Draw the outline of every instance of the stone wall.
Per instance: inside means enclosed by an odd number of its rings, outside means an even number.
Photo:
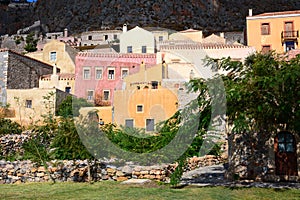
[[[53,67],[47,64],[28,57],[22,55],[18,53],[9,50],[8,63],[7,85],[7,89],[28,89],[36,87],[37,89],[39,86],[39,78],[41,75],[52,74],[53,68]]]
[[[50,181],[53,179],[58,182],[70,181],[79,182],[85,182],[89,180],[88,174],[91,174],[91,179],[94,181],[108,180],[115,181],[123,181],[129,179],[149,179],[166,182],[170,180],[170,176],[176,167],[178,163],[156,165],[154,166],[139,166],[131,163],[115,164],[111,161],[91,161],[89,164],[87,160],[68,161],[70,160],[54,160],[47,163],[48,166],[48,170],[43,166],[38,165],[38,164],[28,160],[19,161],[10,161],[0,160],[0,184],[13,183],[38,182],[45,182]],[[0,138],[0,146],[1,152],[0,157],[7,157],[13,154],[17,154],[21,157],[23,154],[22,145],[31,138],[30,133],[25,133],[18,135],[5,135]],[[225,163],[227,159],[226,157],[219,157],[208,155],[203,157],[196,157],[190,158],[184,171],[189,171],[201,167]]]
[[[91,161],[89,164],[87,160],[67,161],[69,160],[57,161],[58,160],[48,162],[48,171],[44,166],[40,166],[28,160],[22,161],[12,161],[14,162],[0,160],[0,184],[2,184],[36,182],[46,182],[55,180],[57,182],[63,182],[67,181],[78,182],[85,182],[89,181],[89,174],[92,181],[102,181],[106,180],[117,181],[124,181],[130,179],[148,179],[166,182],[170,181],[170,176],[178,164],[165,164],[153,166],[140,166],[129,164],[122,166],[117,166],[97,161]],[[212,156],[208,156],[199,158],[195,157],[189,159],[189,163],[184,171],[195,169],[201,166],[207,166],[217,164],[224,162],[223,158]]]

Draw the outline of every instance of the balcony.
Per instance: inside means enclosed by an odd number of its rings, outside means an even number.
[[[282,31],[281,34],[281,38],[282,42],[286,41],[297,40],[299,37],[299,32],[298,30],[296,31]]]

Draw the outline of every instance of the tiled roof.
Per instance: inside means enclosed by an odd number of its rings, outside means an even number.
[[[210,43],[188,43],[186,44],[167,45],[164,44],[159,46],[161,50],[168,49],[218,49],[235,48],[246,48],[248,47],[243,45],[237,44],[228,44]]]
[[[80,52],[76,55],[78,56],[85,57],[104,57],[121,58],[156,58],[156,54],[154,53],[111,53],[93,52]]]
[[[68,79],[66,80],[74,79],[75,81],[75,74],[67,73],[61,73],[63,74],[58,73],[57,75],[59,76],[59,80]],[[49,74],[41,76],[41,79],[44,80],[48,80],[50,79],[52,74]]]
[[[295,11],[290,11],[274,12],[264,13],[256,15],[250,16],[253,17],[257,17],[270,16],[285,15],[287,15],[300,14],[300,10],[293,10]]]
[[[187,33],[198,32],[202,32],[199,30],[192,29],[189,29],[185,30],[179,32],[181,33]]]

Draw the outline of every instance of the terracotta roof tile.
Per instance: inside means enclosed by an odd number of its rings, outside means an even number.
[[[296,14],[300,14],[300,10],[293,10],[295,11],[290,11],[274,12],[264,13],[256,15],[251,16],[253,17],[265,16],[269,16],[284,15],[289,15]]]

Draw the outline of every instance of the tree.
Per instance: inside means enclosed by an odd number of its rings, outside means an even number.
[[[221,75],[225,87],[227,103],[227,119],[232,129],[228,134],[240,136],[241,141],[248,145],[250,152],[244,164],[247,166],[248,178],[256,178],[262,172],[264,167],[268,165],[266,155],[268,155],[268,147],[267,142],[278,130],[284,128],[290,131],[300,133],[300,123],[299,119],[300,115],[300,88],[299,84],[300,78],[300,56],[290,60],[273,52],[266,54],[257,53],[247,57],[244,64],[237,61],[233,61],[229,58],[225,58],[220,60],[210,60],[207,62],[215,62],[220,69],[224,69],[230,72],[226,75]],[[191,89],[207,95],[207,102],[211,102],[212,99],[206,91],[206,81],[202,79],[192,80],[189,84]],[[212,105],[208,103],[205,107]],[[208,111],[207,115],[211,115]]]
[[[26,38],[26,44],[24,48],[27,52],[33,52],[37,50],[37,44],[38,40],[34,38],[34,33],[32,32],[28,34]]]

